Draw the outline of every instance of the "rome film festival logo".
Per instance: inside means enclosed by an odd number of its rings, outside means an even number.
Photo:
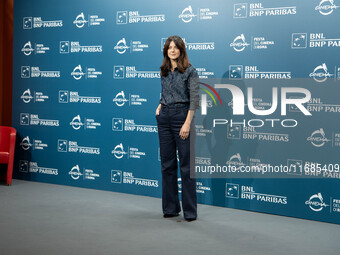
[[[27,137],[23,138],[22,142],[20,143],[20,147],[21,146],[23,150],[29,150],[32,145],[30,141],[30,140],[29,136],[25,136]]]
[[[240,166],[245,166],[246,164],[242,162],[241,156],[240,153],[238,153],[230,157],[230,159],[225,163],[228,165],[234,166],[236,170],[238,170],[242,167]]]
[[[79,28],[85,27],[84,26],[88,21],[85,20],[85,17],[83,12],[80,14],[79,14],[73,22],[73,24],[74,24]]]
[[[83,175],[80,171],[79,165],[74,166],[71,170],[70,169],[69,175],[71,175],[72,179],[77,180]]]
[[[126,156],[127,152],[124,151],[124,148],[122,143],[121,143],[117,145],[112,152],[117,159],[120,159],[124,157],[125,154]]]
[[[230,47],[233,47],[234,50],[238,52],[242,52],[246,47],[250,46],[250,44],[246,42],[244,34],[240,34],[242,35],[237,36],[231,44],[230,42]]]
[[[330,142],[332,140],[329,140],[326,136],[324,131],[323,128],[318,129],[320,130],[314,130],[316,131],[312,132],[311,136],[309,136],[306,140],[311,142],[313,146],[317,147],[321,147],[325,145],[326,142]]]
[[[81,65],[77,65],[79,66],[76,66],[71,74],[75,80],[80,80],[85,74],[82,70],[82,69]]]
[[[185,8],[179,16],[179,17],[183,22],[187,23],[191,22],[193,17],[198,16],[194,14],[193,15],[193,11],[191,5],[190,5],[186,8]]]
[[[115,102],[117,106],[121,107],[125,105],[125,103],[129,101],[129,99],[128,101],[125,97],[124,91],[122,91],[118,93],[113,100],[113,102]]]
[[[130,46],[129,48],[126,44],[126,40],[127,39],[123,38],[119,41],[118,41],[117,45],[113,48],[120,54],[123,54],[127,51],[126,50],[130,48]]]
[[[315,68],[312,73],[309,74],[310,77],[314,77],[312,78],[317,82],[321,82],[319,83],[326,81],[328,77],[332,77],[333,75],[328,72],[328,69],[325,63],[323,63]]]
[[[20,113],[20,125],[29,125],[30,121],[30,117],[28,113]]]
[[[334,0],[321,0],[318,6],[315,7],[315,10],[318,11],[319,11],[319,13],[326,16],[332,14],[335,8],[336,9],[340,7],[340,6],[336,6],[334,3]]]
[[[23,47],[21,51],[27,56],[31,55],[31,54],[34,50],[32,47],[31,43],[29,40]]]
[[[74,117],[70,123],[70,125],[74,128],[72,129],[78,130],[85,124],[81,122],[81,119],[80,115],[78,115]]]
[[[309,206],[310,209],[316,212],[322,211],[324,207],[330,206],[324,202],[321,193],[317,193],[319,194],[315,194],[310,197],[309,200],[305,201],[305,204]]]
[[[22,96],[20,97],[23,101],[25,103],[29,103],[33,98],[31,94],[30,89],[28,89],[24,91]]]

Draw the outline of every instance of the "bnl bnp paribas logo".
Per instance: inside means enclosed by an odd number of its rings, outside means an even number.
[[[160,72],[158,71],[142,71],[136,70],[136,67],[134,66],[127,66],[115,65],[113,69],[113,78],[116,79],[132,78],[143,79],[150,79],[154,78],[159,79],[160,77]]]
[[[63,21],[61,20],[43,21],[41,17],[24,17],[23,20],[23,29],[42,28],[62,27],[63,25]]]
[[[315,8],[316,11],[319,11],[319,13],[326,16],[332,14],[334,10],[340,7],[340,6],[335,5],[334,0],[321,0],[319,4]]]
[[[240,3],[234,4],[233,18],[242,18],[253,17],[274,16],[278,16],[295,15],[297,11],[296,10],[296,6],[273,7],[263,7],[261,2],[257,3],[253,3],[249,4],[249,10],[248,7],[248,3]]]
[[[324,33],[309,33],[309,37],[307,33],[292,33],[292,37],[291,48],[294,49],[306,49],[307,47],[312,48],[329,48],[340,47],[340,38],[327,38]],[[308,42],[308,37],[309,39],[309,45]]]
[[[263,68],[261,68],[257,66],[251,66],[245,65],[247,66],[239,65],[229,65],[229,79],[231,80],[252,79],[291,79],[292,75],[290,71],[271,71],[265,70],[266,71],[259,70]]]
[[[21,78],[60,78],[61,74],[60,75],[60,71],[41,71],[39,67],[21,66]]]
[[[124,24],[143,23],[149,23],[164,22],[165,20],[165,15],[163,14],[142,15],[138,12],[140,11],[117,11],[116,18],[116,24],[120,25]]]
[[[59,53],[61,54],[78,53],[99,53],[103,51],[103,46],[101,45],[89,45],[85,46],[81,45],[79,41],[60,41]]]
[[[76,18],[73,22],[78,28],[83,28],[87,23],[87,26],[95,26],[102,25],[100,24],[106,20],[103,18],[101,18],[97,15],[88,15],[88,17],[86,21],[85,16],[83,12],[81,12]]]

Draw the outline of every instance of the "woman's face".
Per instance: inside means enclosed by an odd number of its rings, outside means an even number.
[[[170,60],[177,60],[180,55],[180,51],[177,47],[175,43],[172,41],[171,41],[167,52],[168,54],[168,58],[169,56]]]

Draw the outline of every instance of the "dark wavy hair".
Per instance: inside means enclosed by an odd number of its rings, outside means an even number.
[[[171,68],[171,62],[169,57],[168,56],[168,51],[170,43],[173,41],[177,47],[180,51],[180,55],[177,60],[177,66],[178,70],[182,73],[184,73],[187,68],[191,65],[188,58],[184,41],[178,36],[174,35],[169,37],[166,41],[164,45],[163,52],[163,56],[164,56],[162,64],[160,67],[161,71],[161,76],[167,76],[168,74],[168,70],[172,69]]]

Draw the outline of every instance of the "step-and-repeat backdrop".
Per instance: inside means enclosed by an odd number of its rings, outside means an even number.
[[[196,113],[196,154],[197,194],[200,203],[277,214],[340,224],[339,158],[340,152],[340,35],[337,25],[340,19],[340,0],[264,1],[176,1],[166,2],[151,0],[135,1],[69,1],[15,0],[14,12],[13,125],[18,131],[14,176],[21,179],[159,197],[161,193],[161,180],[158,136],[155,115],[161,92],[159,68],[162,61],[162,47],[167,37],[176,34],[185,40],[190,61],[197,68],[201,84],[201,107]]]

